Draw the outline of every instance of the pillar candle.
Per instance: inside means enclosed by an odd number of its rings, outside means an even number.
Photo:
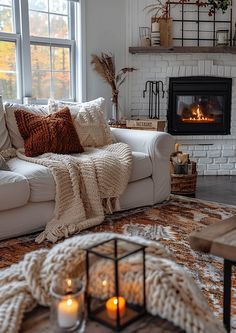
[[[78,313],[79,305],[77,300],[70,298],[66,298],[68,299],[64,299],[59,302],[57,312],[58,310],[58,323],[59,327],[64,328],[68,328],[72,327],[77,324],[76,323],[78,319]]]
[[[106,303],[106,310],[109,317],[110,318],[116,320],[117,316],[117,306],[119,310],[120,319],[121,318],[125,315],[126,302],[124,298],[122,297],[111,297]],[[118,301],[119,299],[119,303],[118,305]]]

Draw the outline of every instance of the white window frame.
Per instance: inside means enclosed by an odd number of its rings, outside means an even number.
[[[0,32],[0,41],[13,42],[15,42],[16,46],[16,74],[17,94],[17,98],[13,100],[7,100],[10,102],[15,102],[13,101],[21,102],[22,98],[21,99],[22,93],[21,82],[22,82],[21,61],[21,35],[18,30],[17,27],[17,21],[15,13],[16,13],[18,3],[15,3],[15,1],[13,1],[12,11],[13,27],[13,32],[9,33],[4,32]]]
[[[16,44],[16,62],[17,80],[17,100],[13,101],[22,102],[26,99],[38,104],[46,104],[49,99],[35,99],[32,95],[32,83],[31,56],[30,45],[34,44],[66,47],[70,48],[70,53],[71,57],[70,62],[70,68],[71,98],[67,101],[83,101],[86,97],[86,91],[85,93],[86,82],[82,82],[86,76],[85,49],[85,45],[82,45],[82,40],[84,40],[85,31],[84,26],[84,11],[85,5],[83,0],[69,1],[68,0],[70,13],[69,18],[69,32],[71,35],[69,39],[64,39],[41,37],[34,37],[30,36],[29,25],[29,19],[28,0],[13,0],[13,6],[12,10],[13,16],[14,33],[8,33],[0,32],[0,40],[9,41],[14,41]]]

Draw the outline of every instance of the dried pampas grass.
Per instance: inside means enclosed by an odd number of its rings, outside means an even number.
[[[111,54],[105,53],[101,53],[101,55],[92,54],[92,57],[91,64],[93,68],[97,73],[105,82],[111,86],[112,92],[112,101],[115,105],[117,110],[118,110],[118,101],[119,89],[121,85],[125,82],[127,75],[128,74],[132,72],[137,69],[131,67],[131,68],[127,67],[123,68],[116,74],[115,61],[114,55],[110,53]]]

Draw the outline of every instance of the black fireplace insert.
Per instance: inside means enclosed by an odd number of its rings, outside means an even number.
[[[197,76],[195,77],[186,77],[170,78],[169,87],[169,95],[168,112],[167,116],[168,120],[168,132],[175,135],[223,135],[230,134],[231,112],[232,86],[232,78],[226,78],[202,76]]]

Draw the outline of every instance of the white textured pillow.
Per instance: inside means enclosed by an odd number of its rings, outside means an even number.
[[[89,107],[84,107],[78,110],[78,107],[70,107],[70,110],[73,116],[74,115],[77,109],[77,113],[76,117],[72,116],[74,120],[74,125],[77,133],[79,137],[80,142],[83,147],[99,147],[104,146],[113,142],[111,134],[110,129],[104,118],[102,111],[94,106]]]
[[[26,105],[5,103],[6,121],[7,126],[9,133],[12,145],[16,148],[19,148],[24,147],[24,142],[18,129],[18,127],[16,121],[14,112],[18,109],[20,109],[38,115],[48,115],[48,106],[46,105]]]
[[[3,108],[1,96],[0,99],[0,151],[11,147],[11,143],[8,131],[6,125],[5,117],[5,113]]]
[[[59,111],[59,109],[66,107],[70,107],[75,106],[80,109],[80,108],[87,107],[95,106],[103,111],[104,115],[105,113],[105,99],[102,97],[100,97],[94,100],[82,103],[74,102],[70,102],[57,100],[49,99],[48,104],[49,113],[53,113]],[[75,111],[76,113],[79,111]]]
[[[82,146],[85,147],[100,147],[112,143],[113,141],[110,129],[104,117],[105,105],[105,98],[99,98],[90,102],[80,103],[69,103],[57,101],[49,100],[49,112],[57,112],[61,108],[66,106],[69,107],[72,117],[74,121],[74,124]]]

